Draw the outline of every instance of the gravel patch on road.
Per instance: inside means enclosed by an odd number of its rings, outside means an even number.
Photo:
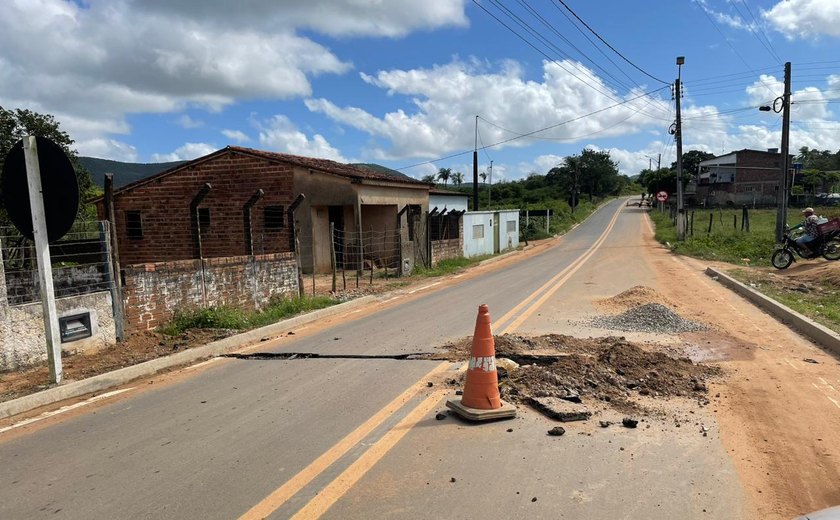
[[[683,318],[664,305],[657,303],[651,303],[631,308],[626,311],[616,315],[595,317],[589,324],[594,327],[608,329],[635,332],[662,333],[669,334],[707,330],[706,326]]]

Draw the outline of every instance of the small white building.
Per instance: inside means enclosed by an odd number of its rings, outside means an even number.
[[[511,210],[503,210],[468,212],[464,214],[464,256],[469,257],[499,253],[506,250],[518,248],[519,242],[519,210],[513,209]]]
[[[463,214],[462,219],[461,235],[463,256],[468,257],[496,254],[506,250],[515,249],[519,246],[519,209],[499,210],[468,212]],[[461,193],[436,189],[431,189],[429,196],[429,206],[430,212],[462,212],[467,210],[468,206],[469,195]],[[436,254],[432,256],[437,258]]]

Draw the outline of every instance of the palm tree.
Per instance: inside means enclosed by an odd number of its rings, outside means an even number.
[[[434,174],[429,174],[422,177],[422,181],[425,182],[433,184],[436,182],[436,175]]]
[[[459,171],[457,172],[456,172],[452,175],[453,181],[456,186],[460,187],[463,182],[464,178],[464,174]]]
[[[483,182],[486,184],[487,174],[486,172],[481,172],[479,175]]]
[[[451,168],[440,168],[438,173],[437,178],[444,181],[444,185],[446,186],[450,177],[451,177],[452,173]]]

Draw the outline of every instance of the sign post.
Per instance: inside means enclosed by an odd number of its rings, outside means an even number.
[[[656,198],[659,203],[659,206],[660,212],[664,211],[664,203],[668,200],[669,196],[667,192],[665,191],[660,191],[656,194]]]
[[[61,353],[61,347],[54,292],[53,281],[42,186],[37,143],[36,138],[32,136],[23,137],[23,146],[32,222],[42,300],[50,378],[51,383],[61,383],[63,376]]]

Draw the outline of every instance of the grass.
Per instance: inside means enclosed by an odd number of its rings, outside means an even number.
[[[466,258],[457,258],[441,260],[433,268],[428,268],[421,266],[415,266],[413,276],[422,277],[436,277],[454,273],[476,264],[495,255],[481,255],[476,257]]]
[[[738,269],[727,272],[734,278],[750,286],[769,297],[835,331],[840,333],[840,292],[836,286],[827,283],[815,282],[794,286],[774,279],[772,275],[759,271]],[[801,292],[804,288],[808,293]]]
[[[683,242],[677,241],[676,228],[668,213],[653,209],[650,214],[656,226],[656,240],[670,243],[674,252],[696,258],[742,264],[744,259],[750,259],[750,265],[769,266],[772,253],[775,248],[775,225],[776,211],[772,209],[749,210],[750,232],[740,231],[742,209],[716,210],[689,210],[688,215],[694,214],[694,232],[689,234]],[[788,214],[788,222],[792,224],[802,222],[802,217],[799,209],[791,209]],[[838,208],[817,208],[817,213],[830,218],[837,216]],[[712,232],[708,233],[710,214],[712,218]],[[737,230],[733,223],[733,218],[737,225]]]
[[[279,298],[272,300],[268,306],[259,311],[247,311],[225,306],[177,312],[170,322],[159,329],[163,333],[169,335],[177,335],[189,329],[207,329],[211,328],[239,330],[248,330],[261,327],[301,313],[328,307],[340,302],[332,298],[323,296],[313,297],[307,296],[300,298]]]

